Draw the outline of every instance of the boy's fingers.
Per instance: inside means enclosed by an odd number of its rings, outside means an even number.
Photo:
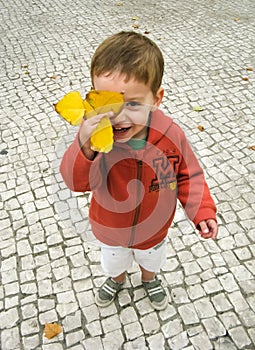
[[[206,221],[201,221],[199,224],[201,233],[203,234],[207,234],[209,233],[209,229],[207,225]]]
[[[215,239],[217,237],[218,227],[216,221],[212,219],[210,219],[206,221],[202,221],[199,223],[200,231],[200,235],[204,238],[206,239],[209,238]]]
[[[199,223],[200,229],[200,233],[201,237],[203,237],[205,239],[211,238],[211,233],[209,228],[206,222],[207,221],[203,221]]]
[[[209,219],[207,222],[209,228],[211,232],[211,237],[212,239],[216,239],[218,232],[218,226],[216,221],[212,219]]]

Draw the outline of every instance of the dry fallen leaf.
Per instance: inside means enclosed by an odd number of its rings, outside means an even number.
[[[242,77],[243,82],[244,81],[248,81],[250,79],[247,77]]]
[[[57,74],[53,74],[51,78],[53,79],[57,79],[58,75]]]
[[[55,323],[51,324],[47,323],[46,322],[44,330],[44,334],[46,338],[50,339],[54,337],[60,333],[62,332],[62,328],[59,324]]]
[[[246,71],[253,71],[253,68],[252,67],[248,67],[247,66]]]
[[[204,131],[204,127],[201,125],[199,125],[198,128],[200,131]]]
[[[248,149],[255,151],[255,145],[251,145],[253,146],[249,146]]]
[[[134,24],[132,27],[136,29],[137,29],[141,26],[138,24]]]
[[[193,111],[199,112],[204,110],[205,109],[201,106],[197,106],[199,105],[195,106],[192,107]]]

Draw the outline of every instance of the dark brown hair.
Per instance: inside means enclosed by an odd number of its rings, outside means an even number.
[[[91,65],[91,74],[92,84],[94,76],[99,76],[103,74],[110,74],[117,71],[118,72],[125,75],[127,81],[131,78],[150,86],[151,90],[155,96],[161,85],[164,68],[164,61],[162,53],[156,44],[147,37],[141,34],[131,31],[126,32],[122,31],[104,40],[97,48],[92,58]]]

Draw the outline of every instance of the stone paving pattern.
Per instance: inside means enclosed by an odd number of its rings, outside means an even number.
[[[169,1],[57,0],[0,0],[0,63],[1,162],[0,185],[0,242],[1,264],[0,307],[0,350],[64,350],[118,350],[145,349],[226,350],[255,349],[255,224],[254,214],[255,210],[255,151],[250,147],[255,145],[255,21],[255,2],[251,0],[173,0]],[[98,44],[107,36],[121,30],[134,30],[146,34],[158,44],[165,56],[166,70],[163,85],[166,91],[163,108],[183,127],[203,167],[218,208],[219,234],[217,241],[201,240],[179,206],[174,223],[169,232],[168,247],[168,261],[161,274],[161,278],[169,293],[170,303],[165,311],[157,312],[151,308],[140,284],[140,275],[136,265],[129,272],[128,281],[115,303],[102,310],[94,304],[94,292],[104,279],[100,265],[100,250],[86,241],[89,234],[87,215],[89,194],[72,194],[65,187],[57,170],[61,153],[77,132],[77,128],[70,126],[55,113],[53,105],[69,90],[78,90],[84,95],[90,88],[89,70],[90,58]],[[45,322],[57,322],[63,326],[63,333],[49,341],[43,334]],[[202,106],[204,111],[194,111],[193,106]],[[198,130],[198,125],[204,126],[204,131]]]

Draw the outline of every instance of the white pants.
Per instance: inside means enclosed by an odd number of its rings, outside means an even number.
[[[146,250],[133,249],[131,248],[115,247],[104,245],[101,246],[101,262],[102,268],[105,274],[111,277],[116,277],[131,268],[133,261],[135,261],[142,267],[146,270],[155,273],[159,272],[162,267],[166,261],[166,240],[164,240],[156,246]]]

